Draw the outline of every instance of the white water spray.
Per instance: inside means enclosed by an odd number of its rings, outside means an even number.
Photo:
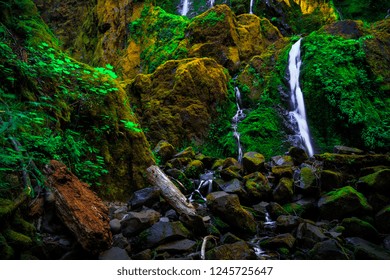
[[[181,14],[182,16],[186,16],[189,10],[189,0],[184,0],[182,6]]]
[[[210,3],[210,7],[213,7],[215,4],[215,0],[211,0],[209,1]]]
[[[240,91],[237,86],[236,88],[235,86],[236,103],[237,109],[236,113],[233,118],[232,121],[233,134],[237,142],[238,150],[238,162],[240,162],[241,163],[243,155],[243,152],[240,140],[240,134],[238,131],[238,123],[246,117],[246,116],[241,108],[242,106],[241,95]]]
[[[292,47],[289,54],[289,69],[290,79],[291,101],[292,109],[289,113],[292,121],[296,121],[298,125],[299,135],[302,139],[303,145],[307,152],[310,157],[314,154],[313,149],[310,137],[309,128],[307,123],[306,116],[303,94],[300,87],[299,80],[301,63],[300,50],[301,39],[299,39]]]
[[[250,9],[249,13],[252,14],[253,14],[253,8],[254,0],[251,0],[250,3]]]

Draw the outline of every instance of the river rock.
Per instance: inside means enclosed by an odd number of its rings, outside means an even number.
[[[109,223],[111,232],[114,234],[116,234],[120,233],[121,229],[121,224],[119,219],[111,219]]]
[[[359,237],[373,242],[377,242],[378,240],[378,231],[369,223],[358,218],[354,217],[350,218],[346,218],[342,220],[341,225],[344,229],[342,233],[344,237]]]
[[[113,236],[113,242],[112,246],[114,247],[118,247],[122,249],[130,248],[129,243],[126,237],[124,237],[122,233],[114,235]]]
[[[376,226],[382,234],[383,233],[390,233],[390,205],[384,208],[375,215],[375,222]]]
[[[275,166],[273,167],[272,168],[272,173],[274,176],[276,180],[276,182],[283,177],[289,178],[293,178],[293,170],[292,166]]]
[[[317,176],[316,171],[309,167],[302,167],[300,171],[300,180],[298,186],[302,193],[306,195],[310,195],[316,197],[318,197],[320,193],[320,190]]]
[[[301,148],[297,147],[291,147],[288,152],[288,153],[291,157],[294,163],[294,165],[298,166],[305,162],[309,158],[305,150]]]
[[[240,172],[241,168],[233,165],[231,166],[230,166],[221,170],[220,173],[221,178],[226,181],[232,180],[237,178],[238,179],[242,179],[242,178],[239,172]]]
[[[229,232],[225,234],[221,237],[221,240],[220,240],[222,244],[230,244],[238,242],[243,240],[240,239],[240,238],[233,234]]]
[[[368,191],[375,191],[382,194],[389,195],[390,193],[390,169],[384,169],[369,175],[360,178],[359,181],[358,185]]]
[[[126,250],[123,249],[118,247],[113,247],[106,251],[105,251],[99,255],[99,260],[130,260],[130,258],[126,251]]]
[[[267,206],[267,208],[266,208],[269,213],[270,217],[274,220],[275,220],[281,215],[289,215],[289,214],[281,205],[276,202],[270,202]]]
[[[276,202],[283,203],[289,202],[292,198],[294,192],[293,189],[293,182],[291,178],[288,178],[285,177],[281,178],[277,186],[273,191],[273,197]]]
[[[343,181],[343,177],[342,173],[336,171],[328,170],[322,170],[320,173],[320,186],[322,191],[329,191],[342,187]]]
[[[289,215],[281,215],[276,219],[276,223],[277,229],[279,232],[285,232],[283,233],[291,232],[296,228],[297,228],[299,224],[303,222],[303,219],[297,216]]]
[[[348,155],[355,154],[364,154],[364,151],[357,148],[350,147],[344,146],[335,146],[333,150],[334,153],[339,154],[350,154]]]
[[[193,160],[186,166],[185,171],[185,175],[189,178],[198,178],[200,174],[204,171],[204,166],[201,160]]]
[[[283,156],[279,155],[271,158],[272,164],[272,165],[277,166],[293,166],[294,164],[291,156],[285,155]]]
[[[110,230],[108,214],[108,209],[102,201],[89,189],[88,185],[82,182],[71,172],[67,168],[64,164],[54,160],[44,168],[47,175],[46,186],[52,189],[55,196],[55,202],[57,214],[70,231],[76,236],[77,240],[86,251],[92,254],[96,254],[110,247],[112,240],[112,236]]]
[[[354,215],[356,216],[368,213],[373,209],[368,203],[366,198],[360,193],[350,186],[347,186],[340,189],[329,192],[325,194],[319,199],[318,204],[319,209],[321,217],[325,219],[338,219]]]
[[[121,227],[122,233],[125,237],[130,237],[135,235],[139,233],[143,230],[151,226],[155,223],[159,221],[161,215],[160,213],[156,211],[151,209],[146,209],[148,210],[143,210],[139,212],[129,212],[126,217],[119,223],[121,223]]]
[[[160,140],[162,141],[159,141],[153,151],[161,160],[162,163],[166,163],[165,162],[173,157],[175,153],[175,150],[173,146],[168,142],[164,140]]]
[[[152,248],[158,245],[171,241],[175,241],[188,238],[191,235],[188,229],[179,221],[173,222],[157,222],[151,227],[145,230],[139,234],[139,245],[145,248]]]
[[[158,188],[154,187],[148,187],[134,192],[132,196],[128,202],[128,205],[130,209],[135,209],[139,208],[143,206],[150,207],[154,204],[160,200],[160,191]]]
[[[346,239],[346,243],[347,245],[351,250],[354,254],[356,259],[361,260],[389,260],[390,258],[390,251],[387,250],[381,247],[361,238],[357,237],[351,237]]]
[[[321,260],[350,260],[354,258],[353,253],[347,249],[343,247],[340,243],[333,239],[329,239],[316,243],[314,246],[309,252],[310,259]]]
[[[313,198],[308,197],[304,197],[304,198],[298,200],[294,202],[288,203],[283,205],[284,210],[285,210],[291,215],[296,215],[305,218],[313,220],[317,220],[318,214],[317,201]]]
[[[260,243],[261,248],[273,249],[277,249],[281,247],[286,247],[284,248],[292,249],[295,243],[295,239],[293,235],[289,233],[284,233],[286,234],[280,234],[274,237],[269,238],[264,240]]]
[[[307,222],[304,222],[299,225],[297,230],[296,237],[298,241],[300,247],[309,249],[310,248],[311,248],[318,242],[324,241],[327,237],[324,233],[323,229],[312,224]]]
[[[253,250],[249,247],[247,243],[243,241],[239,241],[232,244],[227,244],[219,246],[211,250],[206,252],[206,259],[211,260],[255,260],[256,256]]]
[[[214,192],[207,195],[207,204],[211,211],[220,217],[224,221],[237,230],[245,232],[254,233],[256,232],[256,223],[251,213],[242,208],[238,196],[234,194],[229,194],[225,192],[219,191],[221,192]]]
[[[243,155],[242,162],[244,171],[248,174],[256,172],[263,171],[264,170],[265,158],[262,154],[255,152],[248,152]]]
[[[247,191],[249,199],[254,203],[258,202],[259,201],[265,201],[269,200],[272,195],[272,190],[269,184],[267,179],[263,174],[259,172],[255,172],[248,175],[244,177],[245,183],[245,190]]]
[[[168,243],[163,244],[157,247],[156,250],[158,252],[167,252],[172,254],[177,253],[184,253],[193,251],[196,247],[197,243],[195,241],[187,239],[182,239],[184,240],[179,240]]]

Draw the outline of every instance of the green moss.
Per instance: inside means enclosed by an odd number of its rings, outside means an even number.
[[[33,242],[31,238],[25,235],[24,235],[9,228],[5,230],[4,229],[3,234],[9,245],[13,246],[20,249],[23,248],[25,249],[30,248]]]
[[[31,238],[32,238],[35,236],[36,230],[35,226],[32,224],[23,219],[20,215],[15,215],[15,216],[11,224],[14,229],[23,234]]]
[[[283,209],[290,215],[301,216],[305,209],[302,205],[295,203],[290,203],[283,205]]]
[[[0,259],[4,260],[8,260],[13,259],[14,254],[14,250],[8,244],[6,240],[2,234],[0,232]]]
[[[10,216],[12,211],[14,211],[14,202],[11,200],[0,198],[0,219],[1,221]]]
[[[378,1],[356,0],[333,0],[334,4],[339,11],[342,19],[360,19],[371,22],[379,20],[385,18],[387,10],[389,7],[387,1]]]

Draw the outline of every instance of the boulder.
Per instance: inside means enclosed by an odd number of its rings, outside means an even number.
[[[188,147],[178,153],[174,155],[174,158],[187,158],[194,159],[195,157],[195,152],[193,148],[193,147],[189,146],[191,147]]]
[[[291,249],[294,247],[295,241],[296,240],[293,235],[289,233],[284,233],[286,234],[280,234],[276,236],[269,238],[266,239],[261,242],[260,245],[262,248],[273,249],[277,249],[281,247],[285,247],[286,248]]]
[[[152,248],[164,243],[176,241],[186,239],[191,235],[188,229],[179,221],[173,222],[157,222],[151,227],[145,230],[139,234],[139,240],[138,244],[144,248]]]
[[[255,260],[256,256],[253,250],[249,247],[247,243],[243,241],[239,241],[231,244],[227,244],[219,246],[211,250],[206,252],[206,259],[211,260]]]
[[[284,210],[288,212],[291,215],[296,215],[301,217],[304,218],[315,220],[317,219],[318,215],[317,201],[313,198],[307,197],[309,198],[303,198],[298,200],[294,202],[288,203],[283,205]]]
[[[259,201],[268,201],[272,194],[271,187],[268,182],[267,178],[261,173],[260,172],[256,172],[248,175],[244,177],[245,183],[245,190],[247,191],[249,199],[255,203]]]
[[[342,233],[344,237],[359,237],[373,242],[377,242],[379,237],[378,232],[371,224],[365,221],[355,217],[351,217],[353,218],[346,218],[342,220],[341,225],[344,229]]]
[[[375,216],[375,222],[376,226],[381,233],[390,233],[390,205],[389,205],[378,212]]]
[[[308,195],[315,196],[313,197],[319,196],[320,192],[319,184],[316,171],[309,167],[302,167],[300,171],[300,180],[298,186],[298,187],[301,191],[303,194]]]
[[[156,156],[160,158],[161,162],[161,163],[165,163],[165,162],[173,157],[175,153],[175,150],[173,146],[168,142],[164,140],[160,140],[162,141],[159,141],[153,151],[156,155]]]
[[[325,234],[323,229],[312,224],[307,222],[305,222],[300,224],[297,230],[296,237],[298,241],[300,247],[308,249],[311,248],[318,242],[324,241],[327,238]]]
[[[221,237],[221,240],[220,240],[222,244],[232,244],[237,242],[242,241],[240,238],[233,234],[229,232],[225,234]]]
[[[234,194],[238,195],[240,199],[244,198],[246,196],[246,192],[243,187],[243,183],[237,179],[233,179],[232,181],[226,182],[222,185],[220,186],[222,190],[223,191],[230,194]]]
[[[321,260],[350,260],[354,258],[353,253],[347,249],[342,246],[339,242],[333,239],[328,239],[323,241],[322,241],[315,244],[311,250],[309,251],[309,255],[310,259]]]
[[[384,169],[374,173],[360,178],[358,183],[359,187],[364,188],[365,190],[373,192],[374,191],[382,194],[389,195],[390,193],[390,169]]]
[[[118,247],[113,247],[108,250],[103,252],[99,255],[99,260],[130,260],[130,258],[128,255],[126,250]]]
[[[193,160],[186,166],[185,171],[185,175],[189,178],[198,178],[200,174],[202,174],[204,170],[204,166],[201,160]]]
[[[105,250],[111,246],[112,238],[109,223],[108,212],[108,208],[96,194],[91,191],[86,183],[81,182],[72,172],[70,172],[64,164],[54,160],[44,168],[47,175],[46,186],[54,191],[56,210],[57,214],[69,230],[73,233],[77,240],[84,249],[92,254],[97,254]]]
[[[214,192],[207,195],[207,204],[211,211],[220,217],[224,221],[238,231],[241,231],[251,233],[256,233],[256,223],[251,213],[242,208],[238,196],[234,194],[229,194],[225,192],[219,191],[221,192]]]
[[[303,219],[297,216],[289,215],[280,215],[276,220],[276,224],[278,232],[283,232],[288,233],[286,232],[291,232],[300,225],[303,221]]]
[[[334,153],[339,154],[364,154],[364,151],[360,150],[361,149],[351,147],[343,146],[335,146],[333,150]]]
[[[288,152],[288,153],[291,157],[293,161],[294,165],[298,166],[305,162],[309,158],[305,150],[301,148],[297,147],[291,147]]]
[[[353,215],[357,216],[368,213],[372,211],[372,207],[368,204],[367,200],[364,195],[358,192],[350,186],[345,187],[329,192],[325,194],[319,199],[318,204],[319,211],[322,218],[327,219],[339,219],[353,216]]]
[[[319,175],[320,177],[320,187],[322,191],[330,191],[334,189],[342,187],[343,180],[343,176],[342,173],[330,170],[322,170]]]
[[[148,187],[134,192],[132,196],[128,202],[128,205],[130,209],[135,209],[139,208],[143,206],[150,207],[154,204],[160,200],[160,191],[158,188],[154,187]]]
[[[247,152],[243,155],[242,162],[244,171],[248,174],[256,172],[263,171],[264,170],[265,158],[262,154],[255,152]]]
[[[273,191],[273,197],[276,202],[285,203],[290,201],[291,200],[294,193],[293,188],[293,182],[291,178],[282,177],[279,181],[278,185],[276,187]]]
[[[109,223],[111,232],[113,233],[111,234],[116,234],[120,233],[121,229],[121,224],[119,219],[111,219]]]
[[[289,215],[289,214],[281,205],[276,202],[271,202],[267,205],[266,210],[268,211],[271,218],[271,219],[275,220],[281,215]]]
[[[184,240],[179,240],[168,243],[163,244],[157,247],[156,250],[158,252],[179,253],[184,253],[194,251],[196,248],[197,244],[195,241],[187,239],[182,239]]]
[[[272,167],[272,173],[277,181],[281,178],[285,177],[288,178],[293,178],[293,170],[292,166],[286,165],[288,166],[283,166],[284,165],[280,166],[276,166]]]
[[[233,166],[230,166],[221,170],[220,173],[221,178],[226,181],[232,180],[236,178],[238,179],[242,179],[242,178],[239,172],[240,172],[240,168],[236,166],[232,165]]]
[[[161,216],[159,212],[156,211],[151,209],[146,209],[148,210],[143,210],[139,212],[129,212],[125,218],[119,223],[121,223],[121,227],[122,233],[125,237],[130,237],[135,235],[139,233],[143,230],[151,226],[155,223],[158,222]]]
[[[271,159],[273,165],[276,166],[292,166],[294,165],[292,157],[288,155],[280,156],[281,155],[277,156],[273,156]]]
[[[356,259],[361,260],[389,260],[390,258],[390,251],[385,249],[382,247],[372,243],[359,237],[351,237],[346,239],[346,243],[347,245],[354,254]]]

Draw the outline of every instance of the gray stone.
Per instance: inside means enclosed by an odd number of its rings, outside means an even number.
[[[176,211],[172,209],[168,210],[165,214],[165,217],[169,218],[169,220],[173,221],[178,220],[178,216]]]
[[[149,227],[158,221],[159,221],[160,217],[160,213],[156,211],[151,209],[147,209],[140,212],[129,212],[127,216],[124,220],[121,221],[121,227],[122,233],[125,237],[129,237],[133,236],[137,234],[143,230]]]
[[[143,206],[150,207],[154,204],[159,201],[160,197],[160,192],[158,188],[154,187],[149,187],[134,192],[131,198],[128,202],[128,205],[130,209],[135,209],[139,208]]]
[[[296,240],[292,234],[288,233],[283,233],[285,234],[280,234],[276,236],[263,240],[260,244],[261,248],[273,249],[277,249],[281,247],[292,249],[294,245]]]
[[[349,237],[351,238],[346,238],[346,243],[351,250],[352,250],[354,254],[356,259],[363,260],[390,260],[390,251],[387,250],[379,246],[361,238],[357,237]]]
[[[276,221],[276,225],[278,229],[278,231],[283,232],[290,232],[296,228],[297,228],[299,224],[303,222],[303,219],[297,216],[289,215],[282,215],[278,217]]]
[[[253,250],[249,247],[247,243],[243,241],[239,241],[232,244],[228,244],[219,246],[211,250],[206,252],[206,259],[211,260],[255,260],[256,256]]]
[[[378,233],[376,229],[369,223],[355,217],[351,217],[353,218],[346,218],[342,220],[341,226],[344,227],[343,236],[346,237],[360,237],[364,239],[376,242],[378,241]]]
[[[121,225],[120,220],[116,219],[114,219],[109,222],[111,232],[114,234],[117,234],[121,232]]]
[[[290,178],[282,177],[284,178],[281,178],[277,186],[274,190],[273,192],[273,196],[274,200],[280,203],[285,203],[290,202],[294,193],[293,188],[293,180]]]
[[[196,249],[196,245],[197,245],[195,241],[187,239],[183,239],[183,240],[174,241],[172,242],[163,244],[157,247],[155,251],[160,252],[164,251],[170,253],[181,253],[190,252]]]
[[[105,251],[99,255],[99,260],[130,260],[130,258],[125,250],[118,247],[113,247]]]
[[[124,249],[128,248],[129,244],[129,243],[126,237],[124,237],[121,233],[119,234],[113,235],[113,247],[120,247],[118,248]]]
[[[327,237],[324,233],[323,229],[314,225],[310,223],[304,222],[306,223],[301,223],[298,227],[296,235],[296,237],[298,240],[299,246],[303,248],[311,248],[317,243],[325,240]]]
[[[333,239],[329,239],[321,242],[316,243],[313,248],[309,251],[309,255],[311,259],[320,260],[348,260],[353,259],[353,253],[340,245],[340,243]]]

